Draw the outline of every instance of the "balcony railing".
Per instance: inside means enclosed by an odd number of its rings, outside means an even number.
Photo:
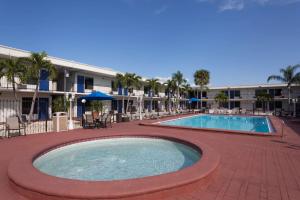
[[[16,85],[16,89],[19,90],[25,90],[32,91],[36,89],[36,85],[32,84],[21,84],[17,83]],[[13,87],[12,83],[6,80],[6,78],[1,78],[0,81],[0,89],[12,89]],[[42,91],[48,91],[53,92],[57,91],[60,92],[64,92],[64,90],[62,90],[58,89],[57,84],[57,82],[49,81],[49,86],[48,90],[39,90]],[[74,92],[74,87],[72,87],[68,92]]]

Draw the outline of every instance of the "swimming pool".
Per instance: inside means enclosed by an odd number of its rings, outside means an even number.
[[[163,174],[180,170],[190,166],[197,162],[201,157],[201,152],[191,146],[165,139],[134,137],[125,137],[123,138],[110,138],[81,142],[61,147],[53,150],[37,158],[33,163],[34,167],[47,174],[58,177],[79,180],[98,181],[119,180],[138,178]]]
[[[250,132],[263,133],[267,134],[273,132],[271,124],[267,117],[253,116],[244,116],[224,115],[197,115],[195,116],[182,118],[160,122],[158,123],[163,125],[180,126],[196,128],[200,128],[221,129],[239,131],[245,131]]]

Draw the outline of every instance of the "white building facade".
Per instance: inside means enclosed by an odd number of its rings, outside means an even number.
[[[105,101],[104,108],[106,112],[113,110],[117,112],[124,112],[126,107],[128,97],[131,108],[139,108],[139,103],[138,99],[142,101],[142,111],[155,109],[161,111],[167,110],[167,96],[163,91],[151,98],[145,86],[138,90],[134,89],[129,99],[128,91],[121,88],[115,88],[113,87],[116,74],[120,72],[108,68],[98,67],[67,60],[49,56],[48,59],[54,64],[58,71],[58,75],[55,80],[49,80],[48,72],[41,72],[41,79],[39,87],[38,102],[34,112],[35,118],[43,120],[51,118],[52,114],[52,100],[60,96],[68,95],[72,97],[72,113],[73,117],[80,118],[84,111],[84,107],[78,97],[91,93],[94,90],[109,94],[114,97],[114,101]],[[212,87],[207,91],[203,92],[202,97],[202,107],[211,108],[217,107],[214,97],[218,92],[223,91],[228,95],[229,99],[227,108],[242,108],[250,110],[260,108],[260,104],[256,100],[255,96],[258,90],[264,90],[274,96],[274,100],[268,103],[267,110],[272,111],[276,109],[280,109],[287,110],[292,108],[288,103],[288,94],[286,85],[282,84],[239,86],[219,87]],[[24,115],[28,115],[30,108],[35,86],[29,83],[26,84],[22,83],[17,84],[18,101],[14,100],[11,83],[6,80],[6,76],[0,79],[0,121],[5,121],[6,117],[15,115],[18,112]],[[0,46],[0,59],[24,57],[30,56],[30,52],[5,46]],[[300,95],[300,86],[293,86],[291,97],[297,99]],[[196,106],[190,104],[187,98],[181,98],[181,106],[187,108]],[[298,103],[296,108],[300,110]]]

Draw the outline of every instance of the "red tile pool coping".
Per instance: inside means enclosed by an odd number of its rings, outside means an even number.
[[[11,185],[16,191],[24,196],[34,200],[41,199],[53,200],[62,199],[125,199],[123,198],[132,199],[146,198],[158,199],[163,195],[172,196],[180,191],[184,192],[206,183],[207,178],[215,171],[220,161],[220,156],[216,151],[207,145],[199,141],[194,141],[184,136],[180,136],[152,135],[144,134],[138,135],[115,135],[109,137],[152,137],[166,139],[189,145],[202,152],[202,157],[198,162],[191,166],[179,171],[160,175],[141,178],[115,181],[84,181],[67,179],[50,176],[41,172],[34,168],[32,162],[40,155],[53,149],[73,143],[90,140],[105,138],[110,136],[103,136],[92,138],[83,138],[75,140],[68,140],[63,142],[51,142],[38,148],[29,149],[21,153],[10,162],[8,169],[8,175]]]
[[[281,134],[280,129],[281,131],[280,123],[278,123],[278,119],[275,118],[271,116],[260,116],[263,117],[267,117],[271,124],[273,130],[274,131],[270,133],[252,132],[246,131],[242,131],[223,129],[203,128],[192,127],[184,126],[180,126],[170,125],[160,124],[160,122],[168,121],[183,118],[182,116],[176,116],[166,119],[168,120],[162,119],[148,122],[146,121],[139,123],[140,125],[145,126],[157,127],[166,128],[180,129],[187,130],[210,131],[214,133],[233,134],[249,135],[260,136],[266,136],[264,137],[273,136],[281,136]],[[183,116],[186,117],[191,117],[196,115],[186,115],[188,116]],[[250,117],[254,115],[243,115],[243,117],[245,117],[249,116]],[[276,120],[276,123],[273,122]]]

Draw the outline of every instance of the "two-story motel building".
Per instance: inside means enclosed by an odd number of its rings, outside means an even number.
[[[73,117],[81,117],[83,113],[83,105],[78,98],[89,93],[94,90],[113,95],[114,101],[105,101],[105,107],[106,111],[113,110],[120,112],[124,111],[127,101],[121,101],[128,98],[128,91],[121,88],[114,89],[113,84],[116,74],[120,72],[107,68],[89,65],[59,58],[48,56],[48,59],[54,64],[59,74],[55,80],[49,80],[47,71],[42,71],[40,83],[39,87],[38,106],[35,110],[35,119],[47,119],[52,117],[52,100],[58,96],[67,95],[71,95],[74,100],[72,108]],[[223,91],[228,95],[229,99],[228,104],[224,106],[230,109],[235,108],[241,108],[249,110],[263,106],[257,102],[255,96],[258,91],[264,90],[274,96],[274,100],[268,103],[267,108],[268,111],[273,111],[276,109],[282,109],[286,110],[291,109],[288,103],[288,91],[285,84],[264,84],[262,85],[234,86],[216,87],[210,87],[209,90],[202,93],[202,107],[207,107],[212,108],[217,106],[213,98],[218,92]],[[0,80],[0,121],[5,120],[4,117],[15,115],[19,111],[26,116],[29,112],[32,98],[35,86],[29,83],[17,85],[18,97],[18,102],[12,101],[14,100],[11,83],[8,82],[4,76]],[[134,90],[130,98],[132,106],[137,106],[139,98],[143,100],[142,104],[143,108],[149,109],[150,102],[147,87],[143,87],[139,90]],[[6,58],[29,57],[31,52],[5,46],[0,45],[0,59]],[[161,111],[166,109],[167,98],[166,94],[162,92],[153,97],[154,101],[153,108],[159,108]],[[300,95],[300,87],[293,86],[291,98],[298,98]],[[186,98],[181,98],[182,106],[187,106],[188,103]],[[297,105],[297,110],[300,110],[300,106]],[[194,86],[194,90],[198,89]]]

